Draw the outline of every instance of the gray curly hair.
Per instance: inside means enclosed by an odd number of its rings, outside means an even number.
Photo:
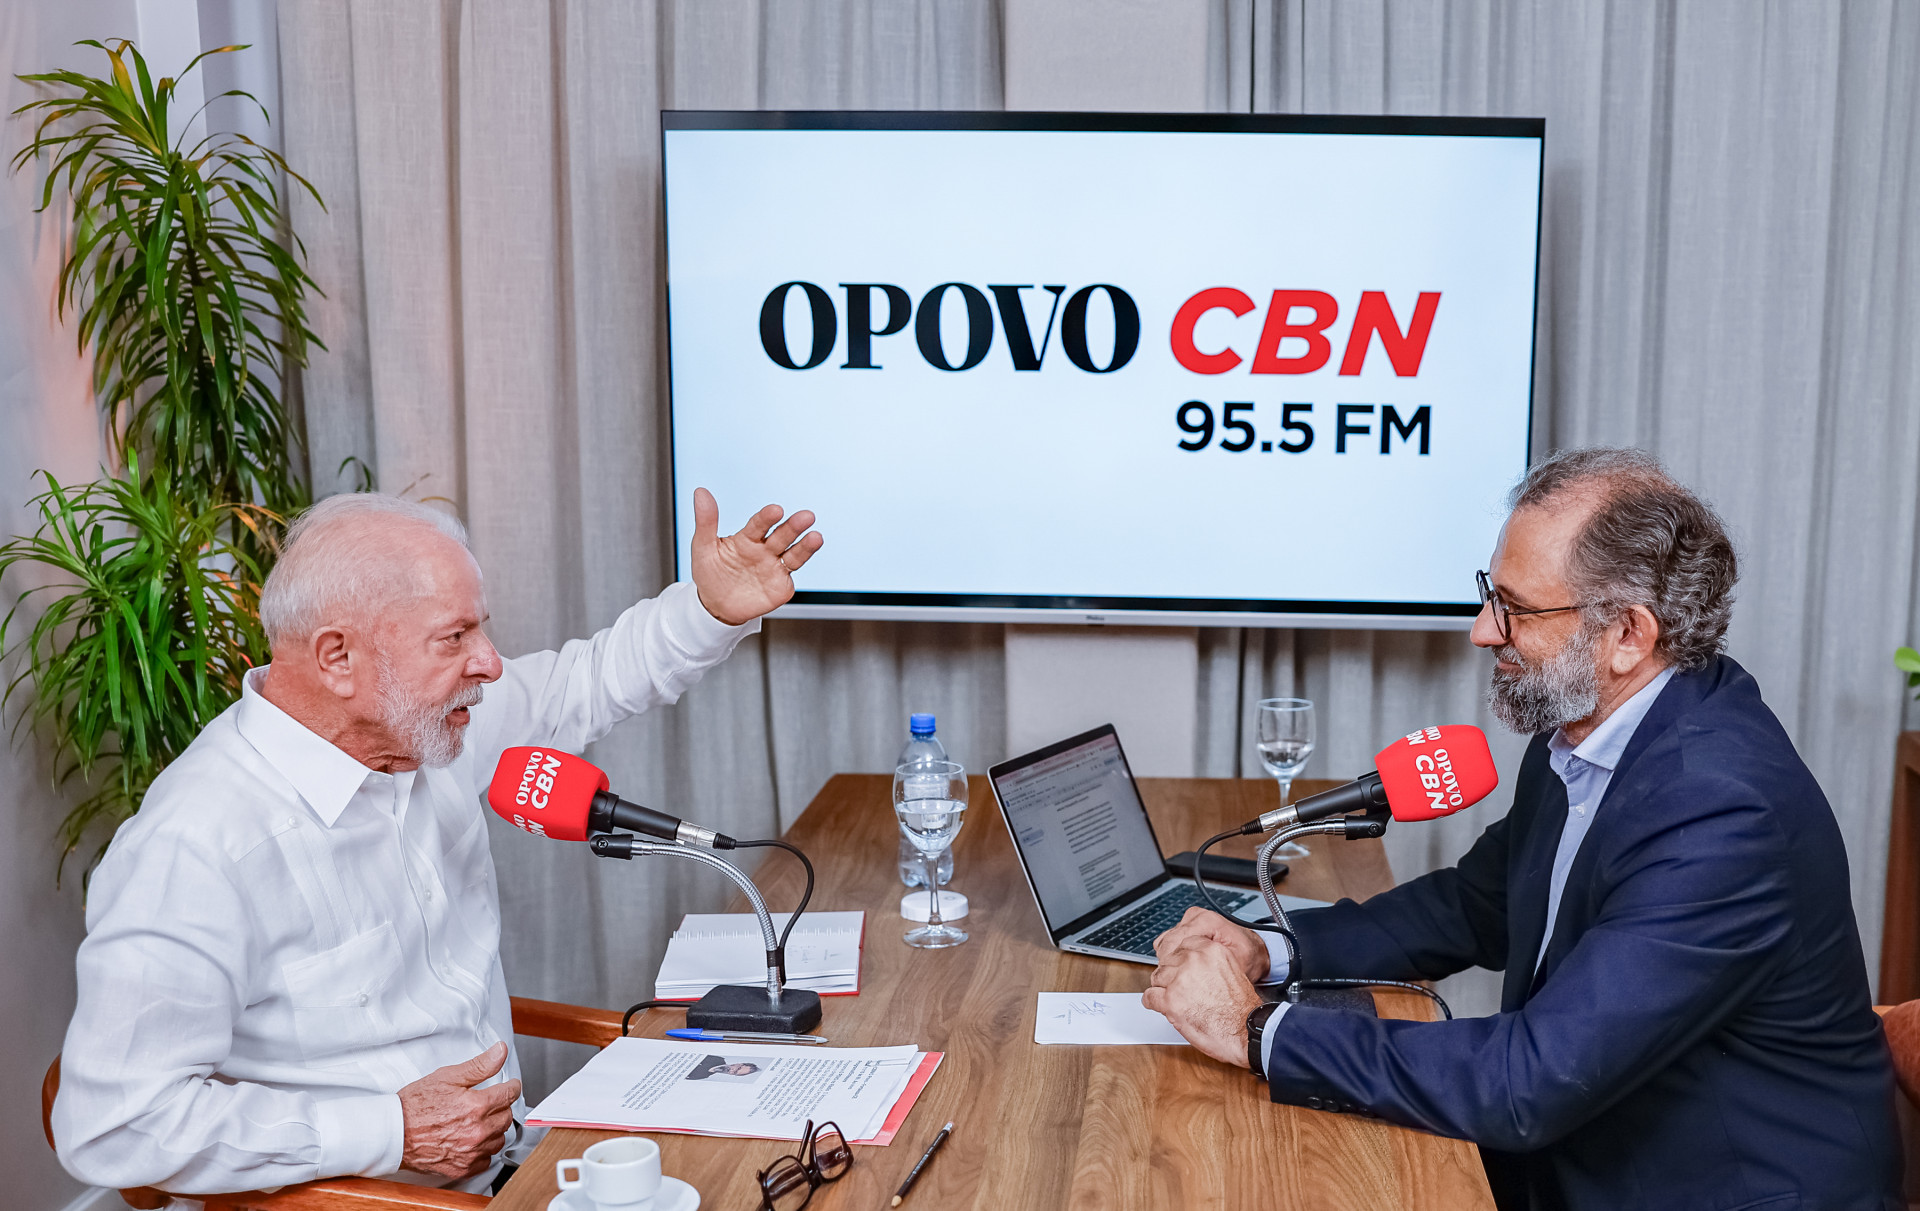
[[[1599,502],[1567,555],[1567,580],[1577,599],[1598,603],[1587,608],[1610,621],[1633,604],[1646,607],[1660,626],[1656,650],[1680,671],[1700,668],[1721,651],[1730,619],[1738,574],[1735,552],[1720,518],[1708,504],[1670,477],[1655,457],[1638,449],[1598,447],[1562,451],[1534,466],[1509,497],[1510,510],[1551,505],[1569,497],[1592,496]]]

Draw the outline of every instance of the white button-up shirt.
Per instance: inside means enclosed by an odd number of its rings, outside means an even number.
[[[390,775],[368,769],[259,695],[264,668],[247,675],[242,700],[218,717],[152,785],[138,814],[122,826],[89,883],[86,938],[78,952],[78,1004],[66,1038],[53,1124],[61,1162],[79,1180],[105,1187],[153,1186],[188,1195],[259,1189],[342,1175],[388,1176],[435,1185],[445,1180],[399,1171],[404,1127],[397,1089],[440,1067],[467,1060],[513,1033],[499,953],[500,910],[482,797],[500,752],[517,743],[579,751],[628,715],[674,700],[755,628],[719,624],[685,582],[633,607],[595,637],[509,661],[472,712],[461,756],[449,766]],[[488,1084],[519,1074],[514,1055]],[[484,1191],[492,1171],[459,1184]]]

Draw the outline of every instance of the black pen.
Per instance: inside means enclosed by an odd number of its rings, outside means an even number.
[[[935,1137],[892,1199],[890,1206],[897,1207],[901,1204],[925,1166],[946,1140],[953,1129],[953,1122],[948,1122]]]

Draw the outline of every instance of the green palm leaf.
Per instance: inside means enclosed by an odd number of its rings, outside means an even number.
[[[301,453],[274,386],[319,344],[306,319],[305,300],[315,283],[280,241],[283,182],[319,197],[278,153],[240,135],[209,136],[190,148],[168,140],[168,114],[177,88],[174,78],[153,79],[137,47],[123,40],[83,43],[105,52],[111,68],[104,78],[69,70],[21,77],[60,90],[14,111],[36,120],[33,137],[12,161],[16,171],[39,158],[48,162],[40,209],[54,205],[57,183],[65,181],[75,239],[59,278],[59,304],[76,312],[79,342],[93,351],[98,402],[114,427],[117,456],[126,463],[138,453],[148,468],[169,467],[176,487],[203,506],[219,501],[256,501],[283,513],[303,506],[308,498],[296,468]],[[244,91],[229,89],[208,101],[230,96],[258,104]],[[189,71],[207,56],[245,49],[225,46],[197,57]]]
[[[14,111],[33,131],[11,168],[44,164],[39,209],[66,201],[71,235],[57,283],[57,306],[74,321],[80,348],[93,354],[95,392],[121,469],[74,488],[43,472],[36,530],[0,545],[0,574],[31,565],[41,586],[20,594],[0,622],[0,652],[17,660],[0,703],[28,693],[32,705],[15,716],[54,741],[57,784],[79,779],[87,793],[60,823],[61,861],[135,812],[148,786],[240,692],[242,676],[268,656],[257,614],[259,590],[278,548],[283,518],[308,502],[297,441],[278,389],[319,344],[306,320],[306,294],[316,290],[297,239],[284,235],[283,189],[314,190],[277,153],[237,134],[214,135],[186,147],[168,134],[177,80],[153,77],[135,45],[122,41],[84,41],[107,56],[103,76],[65,70],[21,77],[47,93]]]

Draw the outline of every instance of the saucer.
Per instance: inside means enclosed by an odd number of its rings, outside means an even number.
[[[661,1186],[649,1211],[697,1211],[701,1201],[699,1192],[683,1180],[669,1176],[663,1176]],[[584,1190],[561,1191],[547,1205],[547,1211],[597,1211],[596,1205]]]

